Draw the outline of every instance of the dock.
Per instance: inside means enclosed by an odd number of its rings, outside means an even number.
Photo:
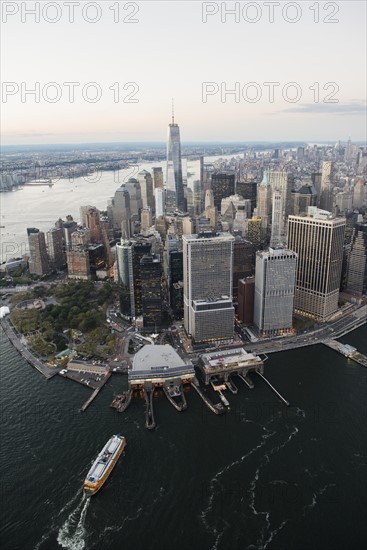
[[[144,395],[146,406],[146,420],[145,424],[147,429],[151,430],[155,428],[156,427],[155,418],[154,420],[153,401],[153,395],[154,391],[152,387],[151,389],[144,388]]]
[[[236,385],[235,385],[233,381],[229,376],[228,379],[225,383],[225,384],[229,390],[232,394],[236,394],[238,393],[238,389]]]
[[[268,385],[273,391],[281,400],[286,406],[289,406],[290,404],[272,385],[260,372],[256,372]]]
[[[329,339],[321,342],[326,346],[341,354],[350,359],[367,368],[367,356],[361,353],[355,348],[347,344],[343,344],[333,339]]]
[[[110,372],[106,374],[106,375],[103,382],[99,387],[95,389],[79,410],[80,412],[84,412],[90,405],[97,396],[100,391],[106,383],[112,374]]]
[[[9,340],[22,357],[33,367],[44,376],[48,379],[52,378],[59,373],[60,369],[56,368],[49,367],[42,361],[33,354],[21,341],[15,329],[7,319],[1,319],[1,326]]]
[[[249,389],[254,389],[254,384],[252,380],[249,375],[250,374],[246,374],[245,376],[240,373],[238,373],[239,378],[246,384]]]
[[[210,410],[216,414],[222,414],[226,412],[226,408],[224,407],[222,403],[214,404],[212,402],[202,391],[197,381],[191,381],[191,386],[193,387]]]

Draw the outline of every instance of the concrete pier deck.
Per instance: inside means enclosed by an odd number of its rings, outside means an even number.
[[[321,342],[326,346],[338,352],[346,357],[351,359],[361,365],[367,368],[367,356],[366,356],[350,346],[341,343],[333,339],[329,339]]]
[[[81,411],[79,412],[84,412],[89,406],[97,396],[100,391],[107,382],[111,375],[110,371],[106,376],[105,376],[103,381],[99,387],[95,389],[79,410]]]

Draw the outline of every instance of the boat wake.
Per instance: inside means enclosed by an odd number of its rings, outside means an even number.
[[[277,526],[273,526],[270,517],[270,512],[256,509],[255,503],[257,486],[261,472],[265,466],[271,462],[273,456],[290,443],[295,436],[299,433],[299,428],[293,425],[290,430],[280,442],[269,446],[269,442],[273,441],[278,434],[275,423],[278,420],[274,417],[266,426],[249,420],[243,420],[246,422],[252,422],[259,425],[263,432],[261,435],[260,442],[245,454],[238,459],[225,466],[216,473],[212,478],[209,484],[209,492],[207,505],[200,515],[202,523],[206,531],[212,533],[215,538],[212,550],[216,550],[221,542],[226,531],[230,530],[230,525],[225,521],[223,517],[215,517],[215,512],[216,500],[220,506],[220,498],[223,497],[222,493],[226,491],[226,486],[221,481],[222,476],[234,468],[243,465],[254,453],[258,453],[263,447],[270,449],[261,454],[252,480],[247,491],[247,496],[243,495],[240,500],[247,509],[245,516],[248,522],[252,515],[253,519],[262,517],[260,531],[257,537],[256,544],[248,544],[246,549],[255,548],[264,550],[287,523],[288,519],[281,521]],[[301,408],[296,411],[296,417],[300,420],[305,419],[305,413]],[[273,484],[288,484],[283,480],[273,480]]]
[[[91,498],[83,494],[82,500],[70,514],[58,532],[57,541],[61,547],[70,550],[83,550],[86,544],[85,539],[86,532],[85,523],[85,519]]]

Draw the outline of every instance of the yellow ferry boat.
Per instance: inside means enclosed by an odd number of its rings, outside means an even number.
[[[83,489],[87,495],[92,495],[98,492],[109,476],[126,445],[126,438],[118,434],[112,436],[105,445],[93,463],[85,479]]]

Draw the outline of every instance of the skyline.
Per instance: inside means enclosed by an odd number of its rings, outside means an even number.
[[[253,2],[261,12],[260,20],[252,24],[243,20],[243,3],[227,2],[228,10],[239,3],[242,10],[238,24],[234,20],[237,15],[223,14],[219,3],[180,2],[134,2],[136,23],[114,22],[113,2],[94,3],[101,7],[100,20],[93,24],[83,19],[81,10],[75,9],[74,23],[70,23],[64,2],[57,2],[60,8],[60,20],[52,24],[46,21],[58,15],[50,8],[36,24],[32,15],[26,13],[2,14],[2,77],[2,144],[9,145],[164,141],[171,114],[171,97],[175,99],[175,118],[180,126],[182,143],[193,141],[199,142],[296,141],[329,142],[351,138],[354,142],[366,140],[365,68],[366,55],[364,47],[366,5],[362,2],[319,2],[319,23],[315,22],[316,13],[310,9],[314,2],[291,3],[301,8],[300,20],[294,23],[285,21],[281,11],[275,9],[273,24],[265,2]],[[327,4],[335,4],[339,12],[334,16],[325,9]],[[25,90],[38,87],[39,103]],[[127,3],[120,3],[123,11],[118,17],[128,17]],[[93,99],[98,92],[102,97],[94,104],[84,98]],[[293,19],[296,12],[290,9],[283,14]],[[72,95],[71,81],[74,85],[74,102],[69,101]],[[323,22],[326,15],[336,23]],[[91,18],[95,16],[91,8],[86,14]],[[29,9],[36,3],[27,2]],[[59,94],[59,101],[51,102]],[[252,19],[255,13],[247,12]]]

